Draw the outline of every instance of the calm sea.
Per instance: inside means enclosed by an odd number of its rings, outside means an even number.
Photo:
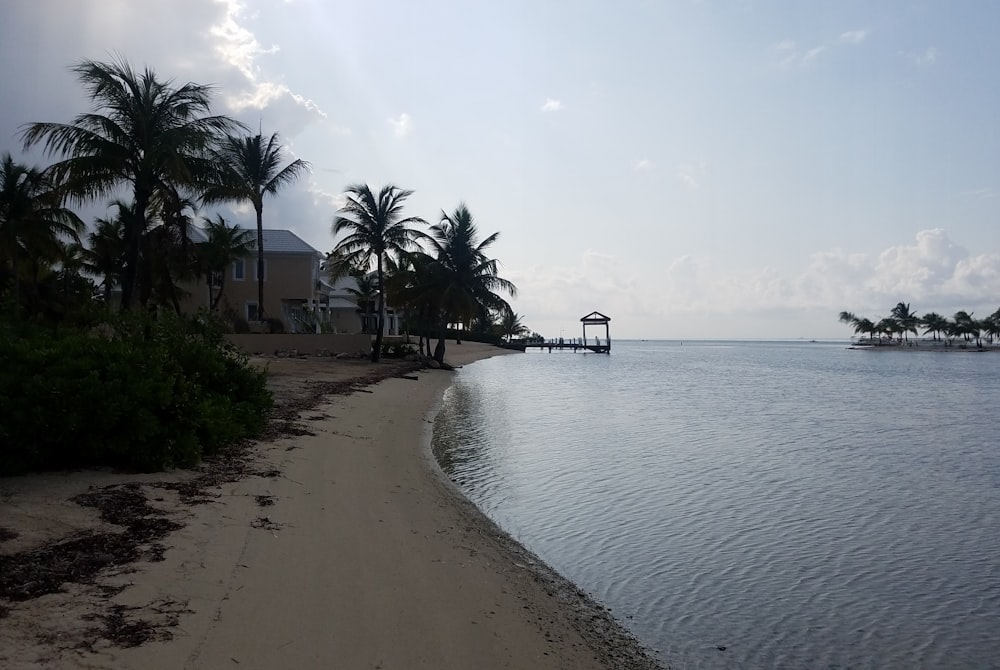
[[[1000,668],[1000,353],[847,351],[843,343],[685,342],[616,342],[612,355],[532,352],[489,359],[464,368],[447,394],[435,426],[435,450],[446,472],[487,515],[565,576],[587,590],[668,663],[679,668]]]

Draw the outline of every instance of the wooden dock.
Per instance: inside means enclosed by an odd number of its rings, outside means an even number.
[[[610,341],[606,341],[600,344],[586,343],[575,341],[565,341],[561,342],[555,341],[528,343],[519,346],[523,346],[527,349],[546,349],[550,353],[554,350],[558,351],[569,350],[574,352],[585,351],[608,354],[611,348]]]
[[[556,351],[590,352],[604,354],[611,354],[611,342],[609,328],[610,317],[595,311],[580,319],[583,331],[581,338],[561,338],[538,342],[517,341],[497,345],[503,348],[525,352],[529,349],[543,349],[549,352]],[[604,338],[598,337],[587,337],[587,326],[604,326]]]

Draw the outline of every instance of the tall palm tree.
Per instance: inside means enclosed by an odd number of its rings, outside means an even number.
[[[891,311],[891,315],[898,326],[898,331],[902,336],[908,340],[908,333],[912,332],[915,336],[918,333],[917,328],[920,322],[919,318],[915,313],[911,311],[909,303],[899,302]]]
[[[149,226],[151,204],[166,185],[197,190],[212,174],[212,164],[206,154],[220,135],[242,129],[243,125],[228,117],[210,114],[211,87],[190,83],[174,87],[170,81],[161,81],[150,67],[139,73],[122,59],[107,63],[85,60],[72,67],[94,104],[94,111],[76,116],[71,123],[30,123],[21,131],[25,149],[41,143],[47,154],[65,157],[50,168],[57,182],[65,185],[77,200],[83,202],[113,194],[123,187],[132,188],[132,214],[124,229],[124,271],[122,279],[122,309],[130,309],[135,293],[142,238]]]
[[[216,182],[202,194],[202,202],[209,203],[230,201],[251,203],[256,213],[257,241],[258,321],[265,321],[264,284],[264,252],[262,214],[264,197],[276,195],[279,190],[293,182],[309,169],[309,163],[298,158],[280,168],[284,152],[276,132],[267,138],[261,135],[245,136],[226,135],[213,153],[219,169],[216,175]]]
[[[487,256],[486,251],[499,237],[499,233],[493,233],[481,241],[472,214],[463,202],[450,215],[444,212],[438,224],[431,227],[431,241],[435,263],[430,269],[428,289],[436,296],[439,312],[440,333],[434,356],[440,362],[444,362],[446,326],[450,322],[467,323],[484,309],[498,311],[510,309],[509,305],[497,292],[503,292],[516,297],[516,288],[513,283],[498,276],[499,262]]]
[[[249,253],[254,247],[253,235],[252,231],[233,226],[229,226],[221,214],[217,214],[214,220],[203,216],[207,240],[199,244],[198,252],[209,291],[209,310],[215,313],[224,291],[228,268],[236,261]]]
[[[70,210],[62,206],[62,198],[47,174],[37,169],[15,162],[8,152],[0,156],[0,272],[13,278],[15,301],[20,296],[20,282],[26,264],[51,263],[59,261],[65,242],[79,242],[79,234],[84,228],[83,222]]]
[[[334,238],[341,234],[347,234],[336,246],[335,251],[357,266],[367,266],[373,258],[376,264],[377,283],[380,288],[385,286],[385,270],[390,254],[398,256],[417,246],[427,235],[411,226],[415,224],[427,224],[419,217],[402,217],[402,204],[413,193],[391,184],[385,186],[375,195],[367,184],[354,184],[347,188],[347,201],[334,220],[332,230]],[[371,355],[372,363],[380,359],[385,317],[385,292],[379,289],[376,339]]]

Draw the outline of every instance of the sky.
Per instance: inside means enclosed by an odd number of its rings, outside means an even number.
[[[611,317],[611,338],[847,338],[852,332],[836,318],[843,309],[877,320],[902,300],[917,312],[990,314],[1000,306],[1000,42],[995,39],[1000,3],[975,1],[607,0],[467,0],[174,0],[165,3],[124,0],[10,0],[0,3],[0,151],[40,167],[53,159],[21,150],[20,128],[35,121],[68,122],[91,106],[69,67],[83,59],[108,61],[118,57],[167,79],[215,86],[214,109],[281,138],[292,157],[311,162],[311,173],[264,205],[264,227],[290,229],[323,253],[334,248],[331,226],[348,184],[395,185],[412,190],[405,212],[433,223],[465,202],[483,234],[501,233],[490,251],[519,292],[509,301],[528,327],[548,337],[579,335],[579,318],[595,309]],[[246,226],[255,225],[252,210],[242,208],[216,210]],[[95,203],[90,217],[107,215],[106,203]]]

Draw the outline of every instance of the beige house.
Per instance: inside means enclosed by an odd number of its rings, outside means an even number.
[[[365,311],[360,308],[354,295],[347,289],[356,288],[353,278],[343,278],[332,284],[328,282],[322,268],[323,255],[289,230],[264,229],[264,317],[281,319],[286,332],[314,332],[359,333],[364,330]],[[258,285],[256,243],[254,249],[245,257],[234,262],[227,270],[223,295],[218,305],[219,312],[235,314],[250,323],[258,320]],[[196,286],[188,287],[190,295],[184,306],[185,310],[195,311],[210,306],[209,287],[201,277]],[[399,320],[393,310],[387,310],[385,334],[398,334]],[[196,228],[190,232],[194,243],[208,241],[204,232]]]

